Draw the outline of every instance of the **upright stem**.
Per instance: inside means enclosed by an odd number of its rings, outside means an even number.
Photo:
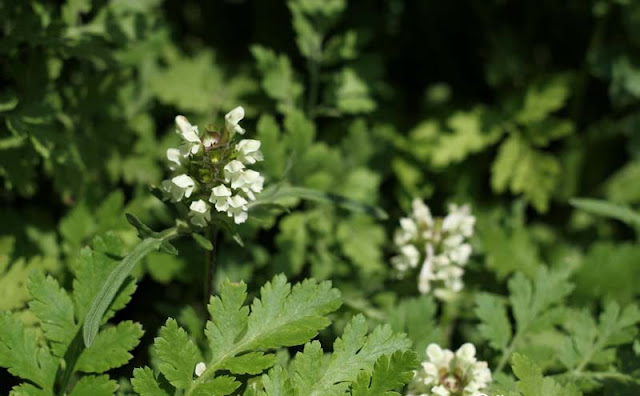
[[[210,251],[206,251],[206,255],[205,270],[206,275],[204,281],[204,292],[205,308],[208,303],[210,296],[214,293],[215,276],[217,260],[217,248],[218,230],[215,226],[211,226],[207,231],[207,236],[213,246],[213,250]]]

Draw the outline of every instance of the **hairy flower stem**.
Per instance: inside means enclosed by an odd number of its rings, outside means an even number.
[[[214,249],[206,251],[205,274],[204,294],[205,310],[211,296],[214,292],[216,266],[217,262],[218,228],[212,225],[207,229],[207,237],[210,241]]]

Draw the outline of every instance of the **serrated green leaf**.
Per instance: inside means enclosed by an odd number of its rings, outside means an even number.
[[[524,124],[531,124],[545,119],[548,115],[564,106],[570,94],[569,80],[563,76],[558,76],[543,83],[531,85],[525,96],[522,108],[516,116],[517,121]]]
[[[219,376],[206,383],[198,384],[192,391],[191,395],[196,396],[223,396],[228,395],[235,391],[240,385],[233,377],[225,376]]]
[[[134,369],[131,383],[135,392],[142,396],[172,396],[173,392],[170,390],[163,389],[158,383],[152,370],[147,367],[139,368]]]
[[[295,108],[295,104],[302,93],[303,87],[297,79],[295,75],[289,59],[285,54],[277,54],[270,49],[257,45],[253,45],[250,49],[253,56],[256,60],[258,69],[262,74],[262,87],[267,95],[278,102],[278,110],[284,113],[287,113]]]
[[[123,321],[112,327],[107,328],[99,332],[93,344],[88,348],[83,350],[76,365],[77,370],[89,373],[102,373],[125,364],[133,357],[129,352],[139,344],[141,338],[144,333],[140,324],[129,321]]]
[[[567,280],[569,272],[565,270],[549,270],[545,267],[540,267],[533,282],[529,281],[522,273],[517,273],[514,277],[509,280],[508,285],[511,294],[509,298],[512,306],[515,319],[519,328],[526,328],[535,321],[542,326],[543,322],[541,315],[555,305],[560,303],[564,297],[568,295],[573,289],[573,285]]]
[[[58,366],[58,359],[51,355],[48,349],[38,346],[38,338],[35,332],[31,329],[25,329],[21,321],[9,312],[0,312],[0,366],[7,368],[12,375],[31,381],[45,390],[51,391],[52,390]]]
[[[394,391],[399,390],[413,378],[415,370],[419,363],[414,352],[408,351],[398,351],[389,356],[385,355],[381,356],[376,362],[372,374],[364,372],[359,375],[351,390],[351,396],[400,396],[400,393]]]
[[[394,304],[389,307],[389,316],[387,321],[392,327],[394,331],[401,333],[406,333],[413,343],[413,349],[418,355],[420,359],[424,358],[427,346],[431,343],[436,343],[440,344],[445,341],[444,333],[436,321],[437,306],[432,296],[421,296],[416,298],[403,299],[398,304]]]
[[[264,392],[259,393],[260,396],[295,396],[294,389],[289,379],[286,371],[281,366],[277,366],[273,368],[266,374],[262,376],[262,383],[264,387]]]
[[[516,194],[523,194],[539,212],[546,212],[549,201],[560,176],[560,163],[554,156],[534,149],[530,146],[517,134],[512,134],[500,147],[496,158],[492,166],[492,173],[491,184],[495,192],[501,193],[507,189]]]
[[[579,396],[582,394],[572,385],[563,386],[557,383],[551,378],[543,377],[541,369],[523,355],[518,354],[514,354],[512,367],[515,374],[519,380],[517,384],[518,390],[525,396]]]
[[[29,303],[30,310],[38,317],[45,335],[50,342],[53,354],[59,357],[64,356],[65,352],[75,336],[77,330],[77,326],[74,317],[74,307],[71,299],[67,294],[51,276],[46,276],[41,272],[37,271],[32,273],[29,279],[28,288],[34,300]]]
[[[177,322],[173,319],[168,319],[164,326],[160,329],[159,336],[155,339],[154,346],[155,352],[158,357],[158,367],[167,380],[175,387],[179,389],[186,389],[190,387],[193,379],[196,363],[200,361],[200,352],[184,330],[178,326]]]
[[[118,388],[118,384],[114,381],[109,379],[105,374],[101,376],[84,376],[76,383],[70,395],[71,396],[112,396]]]
[[[495,350],[500,351],[506,348],[511,338],[512,334],[511,324],[509,321],[506,308],[503,300],[493,295],[483,293],[476,296],[476,301],[475,314],[482,321],[478,329],[480,333],[489,343]]]
[[[411,342],[403,335],[394,334],[388,325],[377,327],[371,334],[367,335],[368,328],[364,316],[357,314],[345,328],[342,337],[336,340],[334,344],[333,353],[326,364],[318,365],[322,358],[322,350],[319,343],[315,342],[306,345],[303,353],[296,356],[293,365],[296,375],[293,380],[297,395],[319,396],[342,395],[348,390],[350,383],[356,381],[361,371],[372,371],[376,361],[380,356],[392,354],[399,350],[409,349]]]

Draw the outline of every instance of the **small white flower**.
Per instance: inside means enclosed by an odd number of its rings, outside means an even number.
[[[451,233],[458,233],[465,237],[470,237],[473,233],[473,227],[475,223],[475,217],[470,214],[470,207],[467,205],[459,206],[455,204],[451,204],[449,207],[449,214],[444,218],[442,226],[443,231]]]
[[[209,202],[214,203],[216,211],[222,212],[226,211],[229,207],[228,200],[232,193],[230,189],[222,183],[216,187],[212,188],[211,194],[209,198]]]
[[[162,185],[165,191],[166,191],[171,195],[171,199],[176,202],[181,201],[183,197],[189,198],[191,195],[195,187],[195,183],[194,180],[185,174],[177,176],[170,180],[163,181]]]
[[[243,119],[245,114],[242,106],[238,106],[225,115],[225,126],[231,138],[235,132],[240,134],[244,134],[245,130],[241,127],[240,128],[239,122]]]
[[[236,160],[232,160],[223,168],[225,177],[225,182],[230,183],[232,188],[240,188],[244,183],[243,177],[245,166],[240,161]]]
[[[259,172],[250,169],[244,171],[240,178],[242,184],[240,187],[247,195],[250,200],[255,200],[255,193],[260,193],[263,189],[264,179]]]
[[[430,211],[429,207],[421,200],[416,198],[412,202],[413,214],[417,222],[426,227],[433,227],[433,218]]]
[[[412,240],[416,238],[418,230],[416,223],[410,218],[400,218],[400,228],[396,232],[394,236],[394,241],[396,245],[400,246],[404,245],[408,243]]]
[[[178,129],[175,131],[181,136],[184,141],[183,145],[180,147],[180,151],[184,158],[192,154],[197,154],[200,149],[202,143],[200,139],[197,126],[192,126],[188,121],[186,117],[180,115],[175,118],[175,122]]]
[[[192,224],[202,227],[206,227],[211,218],[209,205],[204,201],[200,199],[191,203],[190,208],[189,216]]]
[[[432,388],[431,391],[434,396],[450,396],[450,393],[444,386],[440,385],[439,385]]]
[[[200,362],[196,365],[195,370],[195,374],[198,378],[199,377],[203,374],[206,369],[206,366],[204,362]]]
[[[244,198],[238,195],[234,195],[228,199],[229,207],[227,212],[229,217],[233,217],[236,224],[244,223],[247,219],[248,215],[247,210],[247,205],[248,201]]]
[[[264,159],[262,152],[260,150],[261,142],[257,140],[249,139],[243,139],[237,143],[236,148],[237,153],[238,151],[238,160],[246,164],[253,164]]]
[[[181,154],[179,149],[173,148],[169,148],[166,153],[167,157],[167,158],[171,163],[169,166],[170,170],[175,170],[182,165],[180,160],[181,158]]]

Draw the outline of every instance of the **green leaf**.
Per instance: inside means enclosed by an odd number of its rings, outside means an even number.
[[[332,204],[353,212],[367,214],[381,220],[388,218],[387,213],[380,208],[366,204],[338,195],[307,188],[284,185],[279,185],[268,188],[259,195],[256,200],[249,204],[249,208],[277,203],[282,200],[293,198],[299,198],[327,204]]]
[[[102,373],[125,364],[133,357],[129,352],[139,344],[140,339],[144,333],[140,324],[129,321],[123,321],[113,327],[107,328],[99,332],[93,344],[87,349],[83,350],[76,365],[77,370],[89,373]]]
[[[512,361],[512,367],[515,374],[519,380],[517,384],[517,389],[521,392],[523,396],[579,396],[582,394],[572,385],[563,386],[557,383],[552,378],[548,378],[543,377],[541,369],[523,355],[518,354],[514,354]]]
[[[418,354],[418,358],[424,358],[427,346],[431,343],[436,343],[440,344],[444,343],[445,339],[443,330],[438,325],[436,319],[437,306],[432,296],[421,296],[416,298],[403,299],[399,303],[391,305],[389,309],[387,322],[391,325],[394,331],[404,333],[413,341],[413,350]]]
[[[196,396],[221,396],[228,395],[235,391],[240,385],[233,377],[227,376],[219,376],[206,383],[198,384],[192,391],[191,395]]]
[[[356,315],[345,328],[343,336],[335,341],[332,354],[326,363],[320,364],[322,360],[322,350],[319,343],[315,341],[306,345],[303,353],[296,355],[293,365],[295,372],[294,383],[297,395],[316,396],[342,395],[348,390],[350,383],[356,381],[362,371],[372,371],[376,360],[383,355],[390,355],[399,350],[409,349],[411,342],[403,335],[394,334],[388,325],[377,327],[371,334],[367,335],[368,326],[363,315]]]
[[[74,319],[74,307],[71,299],[67,294],[51,276],[45,276],[41,271],[31,273],[28,285],[29,291],[33,298],[29,305],[30,309],[39,319],[46,338],[50,341],[52,352],[59,357],[63,356],[74,337],[77,329],[76,323]]]
[[[257,67],[262,74],[262,87],[267,95],[278,102],[278,111],[286,113],[294,109],[299,98],[303,91],[303,87],[297,79],[288,57],[283,54],[278,55],[270,49],[258,45],[254,45],[249,48],[256,61]]]
[[[330,282],[317,283],[313,280],[308,279],[291,287],[284,275],[278,275],[260,289],[261,298],[253,301],[247,327],[247,332],[243,339],[249,349],[265,349],[286,346],[300,345],[316,336],[318,331],[328,326],[330,322],[325,315],[336,310],[341,304],[340,294],[337,289],[333,289]]]
[[[204,249],[209,251],[213,251],[214,247],[210,240],[199,234],[195,233],[191,234],[194,240]]]
[[[9,312],[0,312],[0,366],[7,368],[12,375],[31,381],[45,390],[52,390],[58,366],[58,359],[51,355],[47,347],[38,347],[38,338],[35,332],[31,329],[25,329],[21,321]]]
[[[13,110],[17,106],[19,101],[18,98],[14,92],[10,90],[6,90],[0,94],[0,112],[4,112]]]
[[[367,113],[376,109],[376,103],[371,97],[369,90],[369,86],[358,75],[355,70],[348,68],[344,68],[340,73],[336,75],[335,81],[335,85],[332,99],[335,101],[335,105],[339,111],[349,114]]]
[[[121,262],[109,275],[94,298],[88,311],[84,321],[83,334],[84,343],[87,348],[91,346],[98,332],[104,316],[121,286],[136,264],[149,253],[159,247],[162,241],[159,239],[149,238],[141,241]]]
[[[362,372],[352,387],[351,396],[400,396],[400,393],[393,391],[400,389],[414,377],[414,371],[419,363],[414,352],[408,351],[397,351],[390,356],[386,355],[381,356],[376,362],[372,373]]]
[[[118,266],[119,261],[113,258],[113,255],[118,253],[122,247],[121,241],[111,235],[106,235],[103,237],[98,237],[93,240],[94,249],[86,248],[82,249],[74,266],[75,278],[73,282],[73,299],[75,308],[76,318],[78,322],[82,322],[87,313],[94,298],[111,273]],[[129,302],[136,287],[135,282],[125,282],[114,299],[103,319],[103,323],[121,309]]]
[[[509,298],[512,305],[514,315],[517,324],[519,328],[526,328],[535,322],[536,326],[544,326],[549,318],[544,315],[554,306],[561,303],[563,299],[573,290],[573,286],[567,279],[570,273],[565,270],[549,270],[545,267],[540,267],[533,282],[529,281],[522,273],[518,273],[508,281],[508,286],[511,294]]]
[[[115,381],[111,380],[105,375],[100,376],[84,376],[76,383],[70,396],[110,396],[115,395],[115,391],[118,389],[118,385]]]
[[[515,194],[523,194],[539,212],[547,212],[549,201],[558,181],[561,169],[559,161],[553,156],[544,152],[533,149],[524,139],[517,134],[512,134],[500,147],[496,158],[492,166],[492,174],[491,183],[494,190],[499,193],[503,192],[508,188]]]
[[[599,324],[595,322],[588,313],[582,312],[565,323],[565,328],[569,331],[570,337],[561,350],[560,359],[567,368],[582,370],[590,364],[594,363],[603,366],[613,363],[615,359],[615,352],[609,348],[629,343],[636,339],[638,332],[637,325],[640,321],[640,309],[635,305],[629,305],[621,310],[619,305],[612,301],[607,304],[599,319]]]
[[[633,227],[640,227],[640,214],[626,206],[625,205],[617,204],[601,200],[585,198],[574,198],[569,201],[571,205],[577,208],[594,214],[619,220]]]
[[[261,396],[267,395],[272,396],[295,396],[296,394],[290,380],[289,379],[286,371],[281,366],[277,366],[273,368],[266,374],[262,376],[262,383],[265,391],[260,393]]]
[[[136,368],[133,372],[133,377],[131,381],[134,390],[141,396],[172,396],[174,392],[161,388],[161,387],[156,380],[153,372],[150,368],[146,367],[142,368]]]
[[[155,340],[154,347],[159,362],[158,367],[167,380],[175,387],[179,389],[186,389],[190,387],[193,379],[195,367],[200,358],[200,352],[184,330],[178,326],[177,322],[173,319],[168,319],[165,324],[160,330],[159,335]]]
[[[478,329],[481,335],[488,341],[492,348],[498,351],[505,350],[512,336],[511,324],[509,321],[506,308],[503,300],[495,296],[489,294],[481,293],[476,296],[476,301],[475,314],[482,321]]]
[[[570,81],[564,76],[557,76],[543,83],[532,85],[528,90],[525,96],[523,106],[520,111],[516,116],[517,121],[524,124],[530,124],[544,120],[551,113],[563,107],[567,100],[570,94]]]

